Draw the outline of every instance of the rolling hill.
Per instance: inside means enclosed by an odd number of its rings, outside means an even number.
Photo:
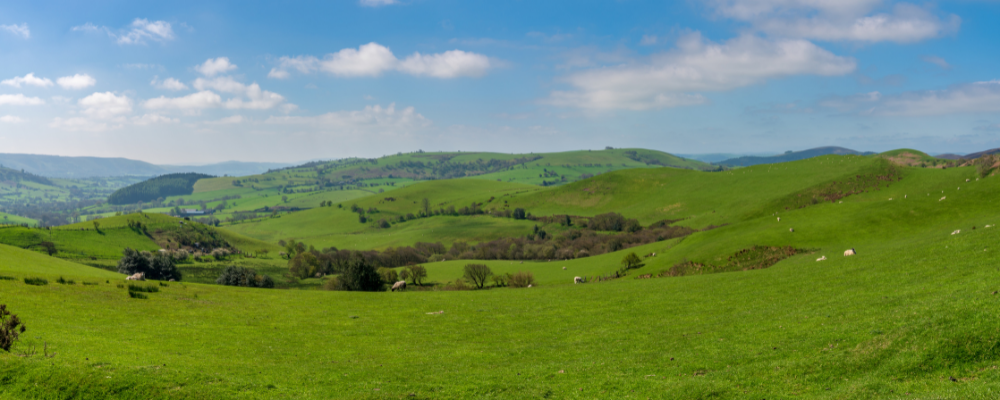
[[[526,289],[368,293],[251,289],[171,282],[145,299],[134,299],[91,269],[56,269],[53,257],[0,245],[0,276],[6,305],[28,324],[30,335],[9,354],[0,354],[0,398],[100,397],[105,398],[545,398],[992,398],[998,379],[996,273],[998,177],[977,178],[975,168],[920,168],[891,164],[887,157],[824,156],[800,161],[719,172],[656,169],[619,171],[552,188],[472,179],[424,182],[348,202],[383,207],[381,213],[405,213],[439,193],[436,203],[506,202],[538,214],[592,215],[614,209],[644,221],[681,217],[690,226],[723,225],[676,240],[663,241],[600,256],[543,262],[479,261],[499,272],[534,271],[538,286]],[[791,247],[802,251],[761,270],[730,263],[752,246]],[[607,274],[626,253],[655,254],[626,277],[598,283],[572,284],[572,277]],[[459,278],[465,261],[425,263],[432,281],[443,282]],[[476,216],[422,218],[393,225],[385,234],[398,234],[407,224]],[[335,205],[289,215],[347,214]],[[658,277],[679,265],[701,268],[680,276]],[[54,283],[59,274],[70,274],[93,285]],[[48,278],[49,286],[31,286],[21,280],[29,276]],[[44,346],[55,357],[19,355]],[[848,248],[857,249],[854,257],[841,255]]]
[[[716,164],[735,167],[738,166],[749,166],[763,164],[769,164],[801,160],[824,155],[869,155],[875,153],[867,152],[861,152],[840,147],[830,146],[798,151],[789,151],[779,155],[763,157],[749,156],[733,158],[717,162]]]
[[[271,163],[231,161],[197,166],[171,165],[156,165],[142,161],[123,158],[79,157],[27,154],[0,153],[0,166],[20,170],[47,177],[75,179],[101,177],[140,176],[148,177],[172,173],[200,173],[212,175],[229,175],[233,176],[263,173],[270,169],[278,169],[292,165],[285,163]]]

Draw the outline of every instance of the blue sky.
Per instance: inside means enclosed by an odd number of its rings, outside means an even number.
[[[381,155],[417,150],[533,152],[641,146],[675,153],[776,152],[828,145],[879,151],[909,146],[932,153],[966,153],[1000,146],[1000,23],[1000,1],[912,2],[873,0],[526,1],[353,0],[330,2],[6,2],[0,10],[0,152],[126,157],[160,163],[205,163],[228,160],[283,161]]]

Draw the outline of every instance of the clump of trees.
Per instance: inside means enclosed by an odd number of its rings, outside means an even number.
[[[108,198],[108,203],[114,205],[121,205],[152,201],[162,197],[181,195],[189,195],[193,193],[195,182],[201,179],[213,177],[211,175],[192,173],[177,173],[164,175],[125,187],[114,192]]]
[[[363,256],[355,255],[350,258],[345,269],[336,279],[332,280],[333,284],[331,288],[334,290],[355,291],[380,291],[384,290],[384,282],[373,264],[369,263]]]
[[[269,276],[264,274],[258,274],[254,269],[235,266],[230,266],[224,269],[216,281],[217,284],[232,286],[250,287],[259,288],[273,288],[275,283],[273,279]]]
[[[153,254],[147,251],[140,252],[130,248],[125,248],[122,256],[117,265],[119,273],[130,275],[141,272],[149,279],[160,280],[173,280],[180,281],[182,276],[181,272],[177,269],[173,258],[169,254],[161,253]]]

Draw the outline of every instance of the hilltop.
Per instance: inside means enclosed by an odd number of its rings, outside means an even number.
[[[0,165],[13,169],[22,170],[38,175],[55,178],[77,179],[86,178],[134,176],[148,177],[172,173],[192,172],[214,175],[247,175],[265,172],[271,169],[283,168],[292,165],[287,163],[272,163],[231,161],[197,166],[173,165],[157,165],[142,161],[122,158],[53,156],[49,155],[0,153]]]
[[[749,156],[733,158],[717,162],[716,164],[730,166],[747,166],[763,164],[769,164],[801,160],[824,155],[869,155],[875,153],[867,152],[861,152],[845,148],[832,146],[828,146],[799,151],[788,151],[783,154],[772,156],[763,157]]]

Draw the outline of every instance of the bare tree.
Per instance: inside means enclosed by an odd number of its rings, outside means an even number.
[[[481,264],[469,264],[464,267],[465,274],[465,278],[471,281],[479,288],[483,288],[488,278],[494,274],[487,265]]]

